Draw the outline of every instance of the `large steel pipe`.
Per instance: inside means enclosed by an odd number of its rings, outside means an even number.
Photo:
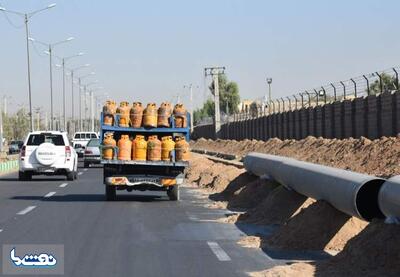
[[[400,218],[400,176],[394,176],[386,181],[382,186],[381,190],[380,190],[378,199],[380,208],[383,213],[386,217],[395,217]]]
[[[381,178],[330,167],[300,161],[285,157],[255,153],[250,153],[244,159],[244,165],[246,170],[258,176],[267,175],[283,185],[298,192],[299,193],[317,200],[324,200],[328,202],[337,209],[349,215],[357,217],[369,221],[374,218],[384,218],[378,204],[378,194],[381,187],[385,180]]]

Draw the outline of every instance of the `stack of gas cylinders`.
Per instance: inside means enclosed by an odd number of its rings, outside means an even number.
[[[173,116],[174,120],[174,124],[176,128],[188,128],[187,119],[187,111],[183,104],[176,104],[173,109],[169,102],[163,102],[159,107],[154,103],[150,103],[144,108],[140,102],[135,102],[131,105],[125,101],[121,102],[117,108],[116,101],[108,100],[103,107],[103,121],[105,125],[113,126],[126,127],[139,128],[143,127],[148,128],[152,128],[161,127],[170,128],[170,117]]]
[[[104,135],[103,146],[103,158],[110,160],[117,158],[119,160],[123,160],[127,161],[131,160],[142,161],[189,161],[190,157],[189,143],[185,139],[185,137],[181,136],[176,137],[174,142],[172,136],[163,136],[160,141],[157,135],[149,135],[146,140],[145,135],[136,135],[134,139],[131,138],[126,134],[121,135],[117,143],[113,137],[113,133],[107,133]]]

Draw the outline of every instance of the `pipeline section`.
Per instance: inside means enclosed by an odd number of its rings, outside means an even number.
[[[385,215],[390,223],[400,223],[400,175],[391,178],[386,181],[382,186],[379,193],[378,200],[379,206],[384,215]]]
[[[355,216],[362,219],[369,221],[375,218],[385,218],[378,203],[378,195],[381,187],[385,180],[377,177],[321,165],[300,161],[286,157],[257,153],[249,153],[244,159],[244,166],[247,171],[258,176],[267,176],[288,188],[308,197],[318,200],[325,200],[337,209],[351,216]]]

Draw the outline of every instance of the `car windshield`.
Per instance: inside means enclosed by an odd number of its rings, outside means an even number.
[[[81,134],[75,134],[74,138],[77,139],[81,138]]]
[[[51,143],[57,146],[61,146],[65,145],[62,135],[48,134],[33,134],[31,135],[30,135],[28,140],[27,145],[32,146],[37,146],[43,143],[48,142],[46,143]]]
[[[99,147],[100,145],[100,140],[98,139],[92,139],[88,142],[87,146],[90,147]]]

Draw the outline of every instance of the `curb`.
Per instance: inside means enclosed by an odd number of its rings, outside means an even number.
[[[18,169],[19,165],[19,161],[17,160],[13,160],[9,161],[0,163],[0,174],[5,173],[12,171],[14,171]]]

